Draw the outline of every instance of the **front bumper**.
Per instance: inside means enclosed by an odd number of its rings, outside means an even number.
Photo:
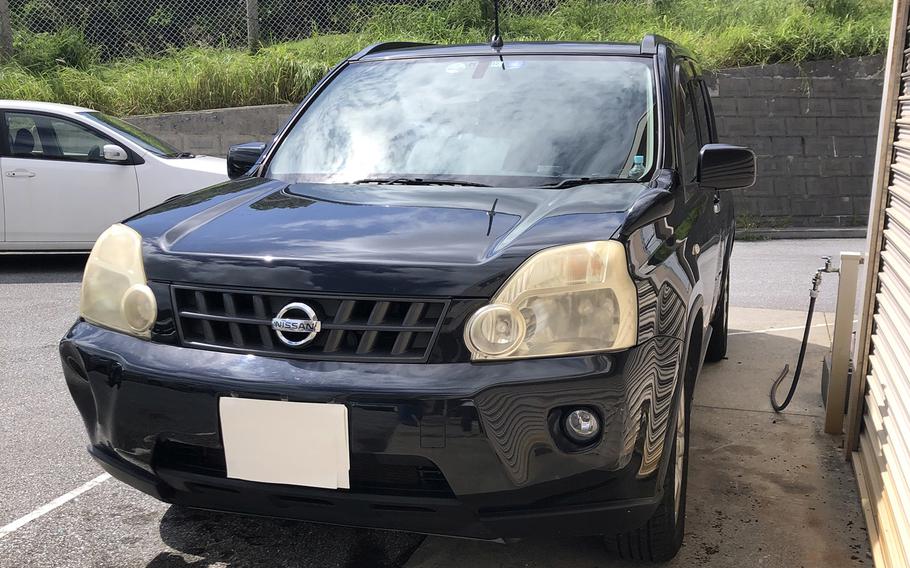
[[[623,531],[641,525],[658,505],[666,457],[663,452],[680,349],[679,340],[658,337],[623,353],[495,363],[395,364],[310,362],[214,352],[148,342],[78,322],[61,342],[60,351],[67,384],[86,425],[93,457],[115,477],[166,502],[193,507],[331,523],[491,539],[547,534],[599,534]],[[351,489],[338,491],[245,481],[226,478],[218,410],[219,396],[341,403],[348,407],[351,454]],[[575,405],[594,407],[604,420],[604,435],[594,446],[579,452],[561,442],[554,421],[558,409]]]

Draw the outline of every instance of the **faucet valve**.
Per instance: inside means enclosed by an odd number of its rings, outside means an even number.
[[[832,267],[832,256],[822,256],[821,258],[824,262],[824,266],[818,269],[819,273],[823,272],[828,273],[835,273],[839,272],[839,267]]]

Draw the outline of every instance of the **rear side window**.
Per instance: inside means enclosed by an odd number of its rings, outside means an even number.
[[[10,155],[16,157],[42,157],[44,153],[38,132],[38,125],[32,115],[15,113],[6,113],[6,119],[8,128]]]
[[[682,107],[681,111],[683,115],[682,128],[683,170],[683,176],[686,181],[692,181],[696,178],[698,158],[701,145],[699,140],[698,129],[696,123],[696,117],[693,106],[693,101],[688,89],[680,89]]]
[[[696,114],[701,144],[703,145],[713,142],[712,134],[708,117],[709,111],[707,100],[704,94],[704,85],[702,81],[692,81],[690,85]]]

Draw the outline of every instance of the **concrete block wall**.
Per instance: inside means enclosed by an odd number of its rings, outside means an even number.
[[[779,64],[722,70],[708,77],[721,141],[753,147],[758,157],[758,181],[754,187],[737,193],[736,210],[746,224],[762,226],[805,226],[828,227],[865,225],[867,218],[883,79],[883,57],[869,57],[835,61],[806,63],[799,66]],[[129,121],[184,150],[223,157],[231,144],[253,140],[268,141],[293,110],[295,105],[271,105],[129,117]]]
[[[290,115],[296,105],[284,104],[207,110],[126,117],[127,121],[185,151],[201,154],[224,157],[230,145],[253,141],[270,141],[277,130]]]
[[[867,57],[834,61],[805,63],[799,66],[781,64],[722,70],[708,78],[721,141],[752,147],[758,157],[758,178],[755,187],[737,193],[737,214],[758,225],[821,226],[863,226],[867,221],[883,82],[883,57]]]

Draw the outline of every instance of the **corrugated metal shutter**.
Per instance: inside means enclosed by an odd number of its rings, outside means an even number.
[[[867,290],[858,336],[857,363],[858,377],[865,377],[865,389],[856,391],[866,402],[859,423],[859,452],[852,455],[864,503],[876,565],[880,567],[910,567],[910,52],[908,38],[908,0],[898,0],[895,4],[883,102],[877,167],[870,215]]]

